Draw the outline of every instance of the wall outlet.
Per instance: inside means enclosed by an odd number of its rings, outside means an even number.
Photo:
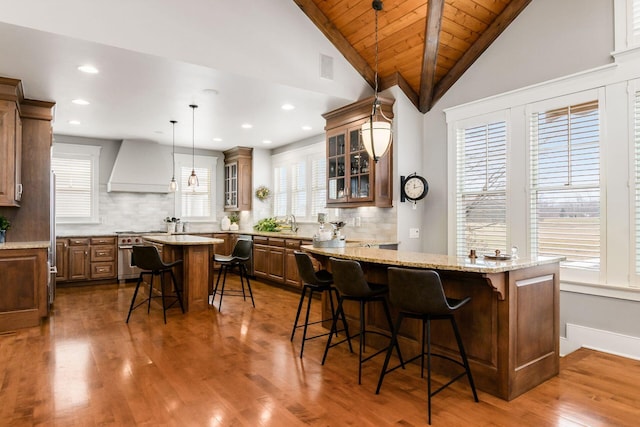
[[[409,238],[416,239],[420,238],[419,237],[419,228],[410,228],[409,231]]]

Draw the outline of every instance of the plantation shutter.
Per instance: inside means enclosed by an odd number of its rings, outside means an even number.
[[[634,106],[634,128],[635,162],[635,270],[637,275],[640,274],[640,91],[635,93]]]
[[[507,243],[506,216],[506,201],[507,126],[504,121],[457,129],[457,161],[456,252],[458,256],[466,256],[470,249],[475,249],[478,254],[492,252],[498,249],[505,252]]]
[[[285,166],[274,167],[274,187],[273,198],[274,208],[273,216],[283,216],[287,215],[287,188],[288,190],[287,181],[287,171]]]
[[[308,219],[316,220],[317,214],[324,211],[326,203],[326,159],[323,155],[321,158],[314,158],[311,162],[311,218]]]
[[[180,182],[181,206],[181,216],[189,218],[199,218],[197,217],[207,218],[211,216],[211,172],[209,168],[201,167],[190,167],[182,166],[180,170]],[[194,169],[198,180],[198,186],[188,186],[188,179]]]
[[[306,217],[307,197],[307,188],[306,164],[304,159],[291,165],[291,213],[299,218]]]
[[[541,112],[534,112],[531,116],[530,136],[531,158],[531,223],[532,255],[567,257],[562,266],[597,271],[600,266],[600,141],[598,100],[585,103]]]
[[[55,196],[56,196],[55,211],[56,217],[75,218],[84,218],[91,217],[92,199],[92,186],[93,178],[92,163],[91,159],[87,158],[53,157],[51,161],[52,167],[56,175]]]

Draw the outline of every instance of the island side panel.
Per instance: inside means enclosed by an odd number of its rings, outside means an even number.
[[[209,278],[211,266],[210,245],[191,245],[183,247],[183,267],[184,299],[186,302],[185,311],[200,311],[208,308],[208,298]]]

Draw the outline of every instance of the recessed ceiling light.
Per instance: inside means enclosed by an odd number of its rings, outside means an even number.
[[[307,131],[312,130],[312,127],[307,125],[303,126],[302,125],[302,130],[303,130]]]
[[[212,141],[217,142],[221,142],[223,141],[222,138],[216,137],[212,139],[214,140]]]
[[[265,144],[270,144],[273,142],[270,140],[263,140],[262,142]]]
[[[100,71],[95,67],[91,65],[87,64],[85,65],[79,66],[78,69],[79,70],[86,73],[92,74],[96,74]]]
[[[215,89],[211,88],[206,88],[208,89],[204,89],[203,92],[208,95],[218,95],[219,93],[219,91]]]
[[[91,102],[81,99],[76,99],[72,100],[72,103],[79,105],[89,105],[90,103]]]
[[[79,125],[82,123],[78,120],[69,120],[68,123],[72,125]]]
[[[245,123],[240,126],[244,129],[250,129],[254,126],[253,125],[248,123]]]
[[[283,110],[288,111],[295,109],[295,106],[291,104],[285,103],[287,104],[283,104],[281,107]]]
[[[155,130],[154,133],[157,134],[163,134],[164,132],[160,130]]]

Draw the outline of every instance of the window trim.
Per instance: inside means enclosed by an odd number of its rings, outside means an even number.
[[[56,157],[61,158],[88,159],[91,163],[91,195],[90,208],[91,214],[87,217],[60,217],[56,216],[55,221],[59,224],[96,224],[100,223],[99,218],[99,175],[100,171],[99,166],[100,160],[101,146],[77,144],[65,143],[54,143],[52,147],[52,158]]]

